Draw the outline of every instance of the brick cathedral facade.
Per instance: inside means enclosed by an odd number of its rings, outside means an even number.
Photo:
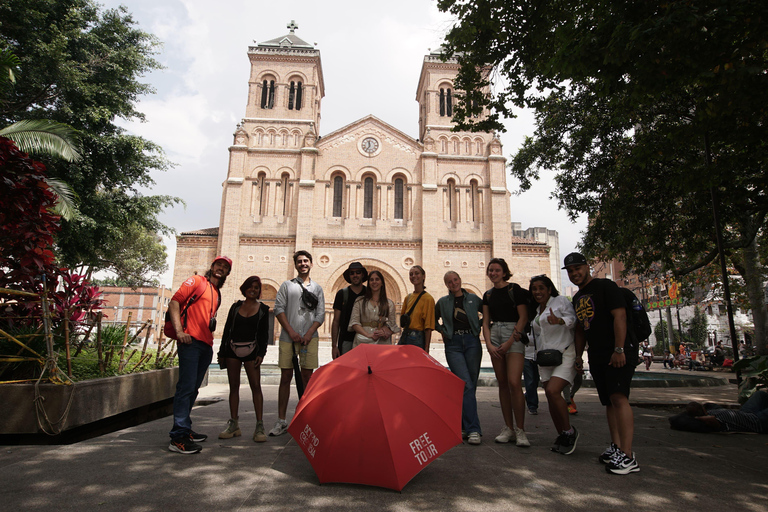
[[[320,137],[321,102],[326,92],[319,50],[297,37],[292,28],[288,35],[248,47],[251,68],[246,113],[234,134],[223,191],[219,227],[182,233],[178,238],[173,284],[175,290],[188,275],[204,272],[217,253],[231,256],[235,266],[223,290],[219,319],[222,323],[229,305],[240,297],[238,286],[250,275],[259,275],[264,283],[263,298],[270,306],[281,282],[295,276],[291,254],[298,249],[308,250],[315,260],[311,275],[325,291],[327,318],[320,330],[321,338],[329,338],[333,297],[346,283],[341,274],[353,260],[384,273],[388,296],[399,306],[412,287],[407,277],[410,267],[416,263],[426,269],[428,290],[436,299],[447,293],[442,278],[447,270],[457,270],[468,290],[478,294],[491,285],[485,276],[485,266],[492,256],[506,258],[515,275],[513,280],[525,286],[532,275],[550,273],[550,246],[543,242],[512,236],[510,202],[501,142],[491,133],[452,132],[451,114],[455,99],[452,82],[459,68],[455,61],[442,61],[439,53],[425,56],[415,95],[419,106],[419,139],[415,139],[372,115]]]

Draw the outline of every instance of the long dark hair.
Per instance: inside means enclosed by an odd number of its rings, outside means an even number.
[[[369,273],[369,284],[366,288],[362,306],[365,307],[372,298],[372,291],[370,285],[370,277],[375,274],[378,275],[381,280],[382,284],[379,297],[379,317],[388,317],[389,311],[388,301],[386,291],[386,286],[384,278],[381,272],[377,270],[374,270]]]
[[[555,297],[559,295],[559,293],[551,279],[546,275],[542,274],[531,278],[529,286],[529,292],[532,292],[532,287],[533,283],[538,281],[543,283],[545,287],[549,289],[551,297]]]

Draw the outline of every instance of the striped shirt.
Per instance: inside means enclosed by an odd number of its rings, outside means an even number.
[[[707,412],[716,418],[724,426],[724,430],[730,432],[740,432],[763,433],[761,427],[759,420],[755,414],[729,409],[714,409]]]

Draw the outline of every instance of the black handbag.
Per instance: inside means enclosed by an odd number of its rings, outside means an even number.
[[[416,300],[412,306],[407,313],[400,315],[400,326],[405,329],[409,328],[411,318],[410,317],[423,294],[426,292],[422,291],[418,296]]]
[[[562,365],[562,352],[555,349],[546,349],[544,350],[537,350],[535,360],[538,366],[549,367]],[[533,329],[531,330],[534,340],[534,349],[536,349],[536,338]]]
[[[302,292],[301,300],[305,308],[310,311],[314,311],[318,305],[319,300],[317,296],[305,288],[300,278],[292,280],[297,283],[301,288],[301,294]]]
[[[540,366],[548,367],[553,366],[558,366],[562,364],[562,352],[558,350],[554,349],[544,349],[546,350],[541,350],[536,353],[536,363]]]

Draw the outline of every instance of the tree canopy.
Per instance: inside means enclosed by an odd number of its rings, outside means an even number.
[[[80,133],[83,160],[70,163],[42,158],[51,177],[63,180],[72,188],[78,199],[74,218],[64,221],[54,244],[59,263],[72,267],[85,267],[88,273],[107,269],[121,277],[139,283],[166,270],[166,256],[158,234],[169,234],[172,230],[159,221],[158,215],[166,207],[179,201],[175,198],[141,193],[155,184],[150,173],[168,169],[170,165],[160,147],[150,141],[128,133],[115,123],[119,120],[144,119],[135,106],[140,96],[153,92],[150,86],[141,81],[145,74],[160,67],[154,56],[160,44],[155,37],[139,29],[125,8],[102,10],[91,0],[9,0],[0,4],[0,48],[9,50],[18,57],[19,65],[15,86],[6,92],[0,103],[0,126],[28,119],[46,119],[70,125]],[[140,247],[146,253],[139,259],[135,251]]]
[[[655,263],[680,276],[712,262],[718,255],[712,212],[713,194],[720,209],[721,225],[725,228],[724,249],[747,281],[759,288],[765,277],[755,244],[768,216],[768,174],[766,170],[768,151],[768,3],[748,0],[717,0],[626,3],[608,1],[442,0],[438,4],[458,17],[446,38],[446,53],[456,55],[462,65],[454,88],[467,91],[466,100],[454,110],[459,129],[503,129],[500,119],[513,116],[513,108],[533,108],[537,127],[511,161],[511,170],[526,191],[542,170],[555,171],[557,187],[553,195],[572,217],[585,213],[590,218],[582,249],[600,259],[618,258],[639,274]],[[761,292],[750,293],[758,341],[765,347],[765,308]],[[489,95],[479,92],[492,81],[496,86]],[[472,117],[486,108],[484,116]]]

